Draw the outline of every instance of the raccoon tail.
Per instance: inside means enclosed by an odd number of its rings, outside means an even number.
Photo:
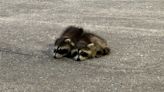
[[[103,49],[103,55],[105,55],[110,54],[111,50],[109,47],[107,47]]]

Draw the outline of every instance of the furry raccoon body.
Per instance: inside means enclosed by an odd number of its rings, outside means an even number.
[[[54,56],[53,54],[54,58],[60,58],[65,56],[69,56],[69,55],[71,51],[73,47],[74,49],[75,44],[77,43],[81,36],[83,32],[83,29],[78,27],[70,26],[68,27],[67,27],[58,39],[56,39],[54,46]]]
[[[81,37],[80,39],[75,46],[76,49],[72,50],[72,54],[74,59],[78,61],[80,61],[95,57],[100,57],[104,55],[106,55],[110,53],[110,49],[107,44],[107,43],[104,39],[97,35],[89,32],[84,32]]]

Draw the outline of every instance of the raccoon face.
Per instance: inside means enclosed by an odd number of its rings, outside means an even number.
[[[95,57],[95,53],[93,52],[95,52],[93,48],[94,44],[92,43],[90,44],[88,44],[87,47],[74,49],[71,51],[72,56],[74,60],[78,61],[82,61],[93,57],[94,55]]]
[[[56,40],[54,48],[54,56],[53,54],[54,58],[61,58],[68,55],[73,47],[74,45],[74,43],[70,40],[72,39],[66,38],[60,38]]]

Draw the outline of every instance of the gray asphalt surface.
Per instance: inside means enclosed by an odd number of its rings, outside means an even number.
[[[164,92],[164,0],[0,0],[0,92]],[[53,59],[51,55],[52,45],[54,41],[61,33],[63,29],[70,25],[75,25],[80,26],[97,34],[106,39],[112,51],[110,55],[99,58],[87,60],[83,62],[76,62],[70,59],[65,58],[61,59]]]

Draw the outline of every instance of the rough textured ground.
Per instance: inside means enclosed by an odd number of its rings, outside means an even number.
[[[164,90],[164,6],[164,0],[0,0],[0,92],[163,92]],[[60,34],[64,28],[69,25],[76,25],[81,26],[88,30],[92,31],[105,38],[112,50],[110,55],[101,58],[88,60],[80,63],[67,58],[59,59],[53,59],[51,55],[52,45],[54,41]]]

